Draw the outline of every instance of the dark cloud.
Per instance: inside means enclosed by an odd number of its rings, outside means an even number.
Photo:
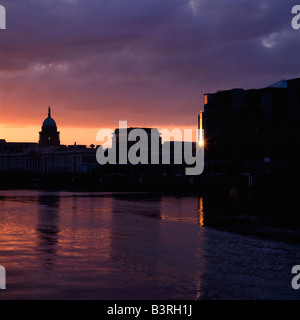
[[[196,125],[197,113],[202,107],[202,93],[235,87],[260,87],[284,78],[299,77],[300,33],[291,28],[291,10],[295,2],[290,0],[107,0],[0,0],[7,10],[7,30],[0,32],[0,99],[2,119],[12,122],[22,115],[22,120],[36,124],[41,118],[41,110],[53,103],[58,109],[57,115],[66,125],[101,126],[122,119],[132,119],[135,125],[168,124],[192,126]]]

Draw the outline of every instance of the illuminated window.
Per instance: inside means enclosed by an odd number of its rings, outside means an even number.
[[[204,95],[204,105],[208,104],[208,95]]]
[[[201,111],[199,114],[198,133],[198,145],[201,147],[205,146],[204,145],[204,137],[203,132],[204,134],[203,125],[203,114]]]

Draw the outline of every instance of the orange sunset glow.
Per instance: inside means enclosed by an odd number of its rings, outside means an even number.
[[[63,118],[60,120],[53,112],[53,117],[57,124],[59,132],[60,130],[61,143],[67,145],[78,144],[87,145],[93,144],[98,145],[103,143],[96,140],[97,132],[102,129],[106,129],[115,130],[119,125],[119,121],[108,123],[98,127],[79,127],[68,125],[70,126],[61,125]],[[18,142],[21,140],[24,142],[38,142],[38,133],[41,129],[42,123],[46,115],[47,108],[46,107],[44,117],[42,117],[37,125],[22,125],[22,123],[10,124],[0,124],[0,131],[1,137],[5,138],[6,141],[11,142]],[[149,127],[158,128],[159,130],[163,129],[167,129],[171,131],[175,128],[181,130],[181,136],[175,134],[174,140],[182,140],[184,137],[184,130],[187,129],[192,130],[193,134],[192,138],[185,136],[186,141],[196,141],[196,126],[192,127],[176,127],[177,124],[172,125],[168,124],[160,124],[156,126],[151,123],[148,124],[144,122],[140,126],[138,121],[132,122],[128,121],[128,127],[132,126]]]
[[[237,21],[238,27],[232,29],[230,15],[226,6],[221,3],[219,11],[211,10],[211,1],[197,5],[198,1],[167,1],[163,9],[156,1],[144,4],[133,1],[96,2],[68,1],[42,2],[34,1],[28,7],[19,1],[3,1],[8,15],[8,27],[0,32],[0,138],[9,141],[37,141],[40,128],[50,104],[63,144],[94,144],[97,131],[103,128],[116,129],[119,121],[127,120],[129,126],[175,129],[197,129],[197,112],[203,108],[203,94],[233,87],[258,87],[279,78],[295,73],[294,64],[276,58],[276,46],[265,47],[261,37],[267,37],[269,24],[264,20],[254,22],[261,27],[261,33],[254,29],[250,31],[243,21]],[[298,40],[295,33],[287,37],[278,32],[275,42],[287,47]],[[247,55],[254,50],[258,69],[248,62]],[[244,9],[238,7],[233,10],[233,17],[244,16]],[[289,51],[289,61],[298,61],[298,56],[292,57],[293,51]],[[235,50],[239,39],[243,40],[239,50]],[[278,20],[275,12],[271,13],[272,21]],[[269,60],[269,55],[273,50],[273,58]],[[207,9],[213,16],[206,15]],[[225,53],[223,43],[227,43]],[[284,67],[285,75],[280,72]],[[262,75],[265,67],[268,71]]]
[[[289,0],[0,0],[0,300],[97,301],[95,310],[87,310],[101,319],[157,319],[161,316],[202,319],[204,302],[210,300],[300,300],[300,217],[297,209],[299,194],[297,184],[300,179],[298,148],[300,144],[300,6]],[[8,309],[1,312],[13,317],[16,309],[24,316],[25,307],[13,309],[7,303]],[[225,309],[218,308],[223,318]]]
[[[109,4],[101,1],[97,4],[93,2],[80,6],[72,1],[57,1],[53,4],[33,4],[28,8],[19,2],[4,1],[9,17],[9,27],[0,33],[0,140],[38,142],[38,133],[50,105],[59,130],[62,144],[97,144],[96,137],[97,131],[104,128],[115,129],[120,121],[127,121],[129,126],[174,129],[197,129],[197,119],[199,111],[207,101],[206,93],[233,87],[258,87],[283,76],[275,59],[270,60],[259,35],[245,33],[243,24],[236,29],[229,28],[232,19],[224,20],[222,10],[214,12],[215,18],[222,26],[211,24],[204,12],[209,9],[210,4],[202,5],[202,11],[196,4],[176,5],[171,1],[167,3],[163,11],[156,11],[154,2],[148,6],[140,4],[132,11],[132,6],[121,1]],[[260,68],[256,69],[245,60],[249,52],[257,48],[256,62],[261,66],[267,65],[262,61],[268,61],[267,69],[275,71],[258,77],[255,73],[264,71]],[[226,50],[231,54],[226,58],[230,60],[223,63],[224,49],[221,45],[228,39],[236,39],[235,30],[240,30],[243,46],[238,50],[232,50],[236,44],[231,41]],[[290,75],[294,73],[293,63],[285,66],[286,74]],[[288,45],[287,40],[293,43],[293,39],[281,38],[280,33],[276,42],[282,41],[282,45]],[[31,15],[42,17],[43,25],[40,19],[30,19]],[[147,12],[146,23],[140,18]],[[277,47],[268,47],[269,53]],[[77,22],[80,16],[81,22],[79,29]],[[264,20],[260,26],[264,30]],[[202,33],[204,24],[206,32]],[[257,42],[252,41],[257,36]],[[236,12],[233,17],[239,16]]]

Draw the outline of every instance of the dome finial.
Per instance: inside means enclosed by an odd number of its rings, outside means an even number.
[[[51,115],[51,109],[49,105],[48,112],[48,116],[50,119]]]

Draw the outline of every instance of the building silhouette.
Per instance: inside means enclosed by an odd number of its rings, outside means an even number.
[[[56,123],[52,117],[51,119],[51,109],[49,106],[48,112],[48,116],[44,121],[42,126],[42,130],[39,134],[39,146],[42,147],[59,147],[60,145],[60,141],[59,137],[60,133],[57,131],[57,127]]]
[[[297,163],[299,163],[300,125],[300,78],[289,80],[283,80],[265,88],[248,90],[234,89],[204,95],[204,102],[203,125],[205,132],[205,157],[206,173],[210,175],[238,174],[264,175],[293,173],[297,171]]]
[[[67,146],[60,144],[59,134],[55,120],[51,116],[51,110],[49,106],[48,112],[48,116],[43,123],[41,132],[39,132],[39,143],[7,142],[3,139],[0,140],[0,172],[9,173],[47,173],[90,173],[96,170],[98,166],[96,159],[96,150],[94,145],[88,148],[84,145],[78,145],[76,144]]]
[[[300,137],[300,78],[288,80],[283,80],[267,87],[259,89],[234,89],[204,94],[204,111],[200,113],[198,119],[199,129],[204,129],[205,165],[204,174],[200,176],[199,181],[212,181],[210,177],[223,176],[249,176],[249,183],[253,183],[252,177],[260,177],[284,175],[289,176],[298,172]],[[99,165],[96,156],[97,148],[92,144],[90,148],[83,145],[61,145],[59,132],[55,121],[51,116],[51,110],[49,106],[48,116],[44,121],[39,136],[39,143],[26,143],[20,142],[10,143],[0,139],[0,173],[43,173],[90,174],[97,173],[110,177],[119,175],[126,176],[149,176],[150,181],[154,176],[184,176],[186,166],[182,151],[187,142],[178,141],[162,142],[161,134],[158,129],[133,127],[124,129],[118,128],[113,132],[112,142],[116,149],[116,164]],[[133,150],[147,155],[144,162],[130,165],[129,161],[120,161],[120,152],[122,148],[126,149],[125,160],[129,160],[127,152],[131,147],[139,142],[139,134],[131,141],[135,129],[142,129],[147,138],[148,143]],[[154,142],[158,145],[155,157],[159,162],[152,167],[152,146]],[[161,160],[167,149],[170,154],[170,164],[163,164]],[[195,143],[190,143],[194,154],[196,147]],[[203,176],[208,176],[209,180],[204,180]]]
[[[137,152],[137,156],[140,156],[140,152],[147,152],[147,160],[148,164],[151,164],[151,155],[156,156],[159,162],[161,157],[162,140],[161,135],[158,129],[154,128],[130,127],[128,128],[115,128],[112,138],[112,144],[116,149],[116,155],[117,163],[121,163],[121,160],[125,160],[129,163],[127,151],[134,145],[140,142],[140,137],[131,137],[131,133],[135,130],[142,130],[145,135],[147,136],[147,140],[142,142],[147,142],[145,145],[141,142],[139,146],[140,148]],[[127,156],[127,159],[120,159],[120,151],[124,151]],[[155,145],[157,154],[154,154],[154,150],[152,148],[153,145]]]

